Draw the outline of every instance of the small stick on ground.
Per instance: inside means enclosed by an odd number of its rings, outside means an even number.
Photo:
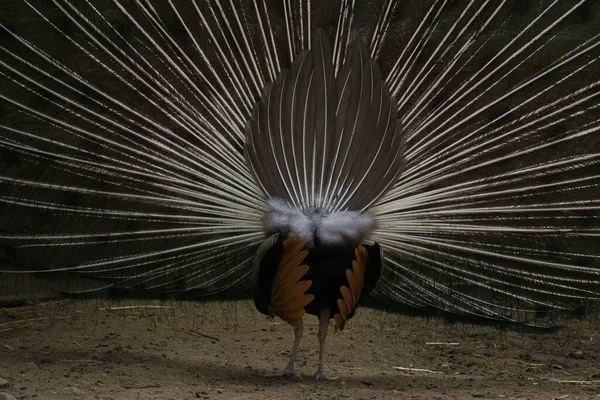
[[[432,345],[449,346],[460,346],[460,343],[456,342],[426,342],[425,345]]]
[[[80,363],[100,363],[105,362],[100,360],[80,359],[59,359],[61,360],[56,360],[57,363],[69,363],[73,362]]]
[[[127,389],[135,389],[154,388],[158,388],[162,386],[159,384],[148,384],[146,385],[121,385],[122,388]]]
[[[5,332],[6,332],[18,329],[26,328],[28,326],[21,326],[19,327],[11,327],[0,329],[0,333]]]
[[[558,383],[562,383],[579,384],[583,385],[600,384],[600,380],[551,380]]]
[[[0,323],[0,328],[9,328],[14,329],[19,327],[13,325],[16,325],[29,322],[37,322],[47,320],[52,320],[69,319],[73,318],[70,316],[65,316],[61,317],[50,317],[28,318],[15,321],[8,322],[1,324]]]
[[[136,305],[132,306],[125,306],[103,307],[98,309],[101,311],[117,311],[122,310],[143,309],[171,309],[174,307],[169,306],[147,305]]]
[[[443,372],[426,369],[419,368],[405,367],[396,366],[392,366],[392,368],[399,370],[413,372],[421,372],[437,374],[443,374]]]

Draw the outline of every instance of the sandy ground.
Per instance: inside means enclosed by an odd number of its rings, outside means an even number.
[[[153,399],[344,399],[600,399],[600,321],[598,317],[569,322],[560,332],[545,335],[501,330],[490,327],[446,324],[441,321],[393,315],[361,308],[344,333],[334,334],[330,329],[325,366],[330,376],[339,376],[339,380],[331,382],[265,377],[266,373],[281,369],[285,366],[293,337],[292,328],[278,321],[272,321],[257,313],[251,303],[189,303],[74,301],[65,300],[25,307],[0,309],[0,377],[8,381],[0,390],[21,399],[102,399],[106,400]],[[316,319],[309,316],[297,363],[300,372],[311,375],[317,370],[318,348]]]

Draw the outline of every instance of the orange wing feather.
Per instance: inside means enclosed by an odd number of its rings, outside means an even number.
[[[360,291],[359,291],[355,273],[351,270],[347,269],[346,272],[346,277],[347,277],[354,300],[353,308],[354,307],[355,307],[358,299],[360,295]],[[353,262],[353,266],[354,264],[356,262]]]
[[[335,326],[337,330],[343,330],[345,326],[346,320],[346,319],[339,314],[335,314],[334,316]]]
[[[278,316],[283,320],[287,322],[294,327],[295,327],[300,323],[305,312],[304,308],[302,308],[297,310],[291,311],[282,311]]]
[[[300,264],[304,259],[308,253],[307,251],[301,251],[292,256],[288,256],[286,260],[281,260],[273,280],[273,287],[279,286],[286,277],[290,274],[296,273],[299,268],[309,267]],[[302,276],[307,272],[305,270]],[[284,246],[284,251],[286,250]]]
[[[314,299],[314,296],[306,293],[313,281],[300,279],[308,272],[309,268],[307,265],[301,265],[309,251],[303,250],[304,244],[302,240],[298,237],[293,237],[286,240],[282,244],[283,248],[282,253],[273,281],[269,307],[273,310],[274,314],[294,327],[299,325],[305,312],[304,307]]]
[[[355,307],[355,301],[354,296],[352,292],[348,287],[344,286],[343,285],[340,289],[343,298],[347,305],[349,310],[352,311]]]
[[[277,279],[277,273],[272,287],[271,298],[273,300],[279,298],[284,291],[289,290],[305,275],[309,268],[307,265],[296,265],[296,267],[294,268],[282,278],[275,282]]]
[[[272,302],[277,303],[284,304],[289,302],[293,300],[299,296],[305,293],[311,285],[311,281],[299,281],[287,290],[282,291],[278,297],[272,297]]]
[[[364,246],[358,246],[355,250],[355,259],[352,263],[352,270],[348,269],[346,271],[346,275],[348,282],[348,286],[344,286],[340,287],[341,298],[339,298],[337,302],[340,312],[334,315],[335,325],[336,329],[343,330],[348,317],[356,307],[364,286],[365,273],[368,261],[368,254]]]
[[[347,305],[345,301],[342,299],[338,299],[337,302],[338,306],[340,310],[340,315],[345,319],[347,318],[350,312],[350,310]]]

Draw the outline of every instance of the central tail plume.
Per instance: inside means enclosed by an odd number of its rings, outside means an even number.
[[[403,139],[399,125],[396,99],[391,96],[378,66],[370,56],[367,48],[358,44],[350,44],[339,72],[334,69],[332,49],[329,39],[323,31],[317,31],[310,48],[297,55],[289,70],[282,71],[274,82],[265,87],[261,100],[254,110],[247,129],[246,152],[251,169],[256,174],[258,183],[268,196],[284,199],[300,209],[309,207],[331,211],[350,210],[363,211],[375,202],[396,180],[403,167]]]

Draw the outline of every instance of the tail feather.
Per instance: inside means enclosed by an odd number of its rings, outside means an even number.
[[[0,226],[1,269],[13,273],[45,271],[49,277],[70,273],[92,281],[73,289],[89,290],[116,287],[172,293],[236,293],[252,285],[250,259],[264,238],[269,196],[279,197],[298,208],[323,207],[329,212],[368,211],[378,225],[370,238],[383,246],[387,265],[373,294],[397,311],[409,306],[511,321],[534,321],[548,310],[569,310],[600,297],[600,256],[596,246],[600,231],[600,32],[600,3],[592,0],[560,1],[353,1],[172,1],[158,4],[134,0],[73,3],[62,0],[39,2],[25,0],[4,3],[0,17]]]
[[[323,31],[318,31],[314,36],[311,50],[296,57],[291,69],[281,73],[273,85],[268,85],[247,127],[247,157],[259,182],[270,197],[282,198],[299,208],[315,207],[332,211],[363,210],[379,198],[401,172],[403,143],[397,128],[397,102],[391,98],[378,66],[370,57],[367,49],[359,44],[351,44],[344,63],[335,81],[330,40]]]

